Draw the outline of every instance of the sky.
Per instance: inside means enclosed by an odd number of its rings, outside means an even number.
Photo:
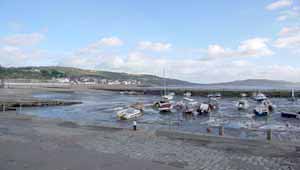
[[[200,83],[211,83],[247,79],[270,79],[300,82],[300,0],[237,0],[233,1],[223,0],[211,0],[207,1],[191,0],[153,0],[149,1],[143,0],[53,0],[49,1],[29,0],[24,1],[12,0],[0,0],[0,65],[7,67],[32,66],[68,66],[89,69],[124,72],[135,74],[153,74],[161,77],[165,68],[167,77]]]

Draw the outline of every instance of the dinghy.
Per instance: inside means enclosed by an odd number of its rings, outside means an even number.
[[[248,101],[244,99],[242,99],[238,101],[236,105],[237,109],[240,110],[247,110],[249,107]]]
[[[117,117],[121,120],[127,120],[137,118],[143,115],[143,114],[142,110],[137,109],[130,107],[129,108],[121,110],[117,112]]]
[[[300,119],[300,112],[296,113],[292,112],[281,112],[281,117],[288,118],[293,118]]]

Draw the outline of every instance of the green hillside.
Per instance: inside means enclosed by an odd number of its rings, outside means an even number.
[[[49,80],[54,78],[87,77],[92,77],[100,79],[117,80],[134,80],[141,81],[143,85],[161,86],[163,78],[156,76],[152,75],[140,74],[132,74],[113,72],[104,71],[90,70],[86,70],[77,68],[67,67],[56,67],[58,66],[52,67],[0,67],[0,77],[6,79],[28,79]],[[167,79],[167,84],[172,86],[191,85],[195,85],[189,82],[173,79]]]

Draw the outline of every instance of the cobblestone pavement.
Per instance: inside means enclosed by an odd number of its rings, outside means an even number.
[[[135,159],[140,166],[140,162],[145,162],[145,169],[153,169],[149,162],[153,163],[157,169],[161,168],[164,169],[169,168],[180,169],[203,170],[264,170],[300,170],[300,155],[299,151],[289,151],[285,154],[279,153],[282,151],[275,151],[269,154],[263,151],[257,152],[253,152],[249,146],[234,147],[235,143],[230,147],[223,146],[222,144],[214,144],[203,142],[186,140],[172,139],[156,136],[154,132],[141,130],[136,132],[128,130],[121,130],[110,128],[93,128],[81,127],[71,123],[62,123],[59,121],[41,120],[28,118],[20,118],[17,116],[6,116],[0,115],[0,142],[4,140],[25,143],[34,143],[41,150],[47,153],[55,151],[63,152],[54,152],[63,157],[64,149],[80,148],[79,152],[85,153],[89,151],[104,154],[109,154],[111,160],[125,158],[125,160],[132,163]],[[71,157],[76,161],[77,157]]]

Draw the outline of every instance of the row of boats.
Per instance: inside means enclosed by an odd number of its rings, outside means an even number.
[[[199,102],[192,98],[191,99],[192,93],[188,92],[184,94],[183,100],[176,102],[173,101],[175,93],[171,93],[162,96],[160,101],[155,102],[152,106],[153,108],[158,110],[161,113],[170,113],[174,110],[179,111],[185,114],[202,115],[206,115],[210,113],[219,108],[219,100],[222,97],[220,93],[213,94],[209,94],[207,102]],[[276,107],[265,94],[261,93],[257,93],[253,98],[257,103],[256,107],[253,109],[253,113],[257,116],[267,116],[271,114],[276,108]],[[141,104],[136,104],[128,108],[117,112],[117,117],[120,119],[132,119],[137,118],[143,115],[144,105],[140,103]],[[247,96],[246,94],[241,94],[241,99],[236,102],[236,106],[237,110],[243,111],[247,111],[250,107]],[[300,113],[281,112],[282,117],[293,118],[300,118]],[[295,101],[296,99],[293,91],[292,96],[289,100]]]

